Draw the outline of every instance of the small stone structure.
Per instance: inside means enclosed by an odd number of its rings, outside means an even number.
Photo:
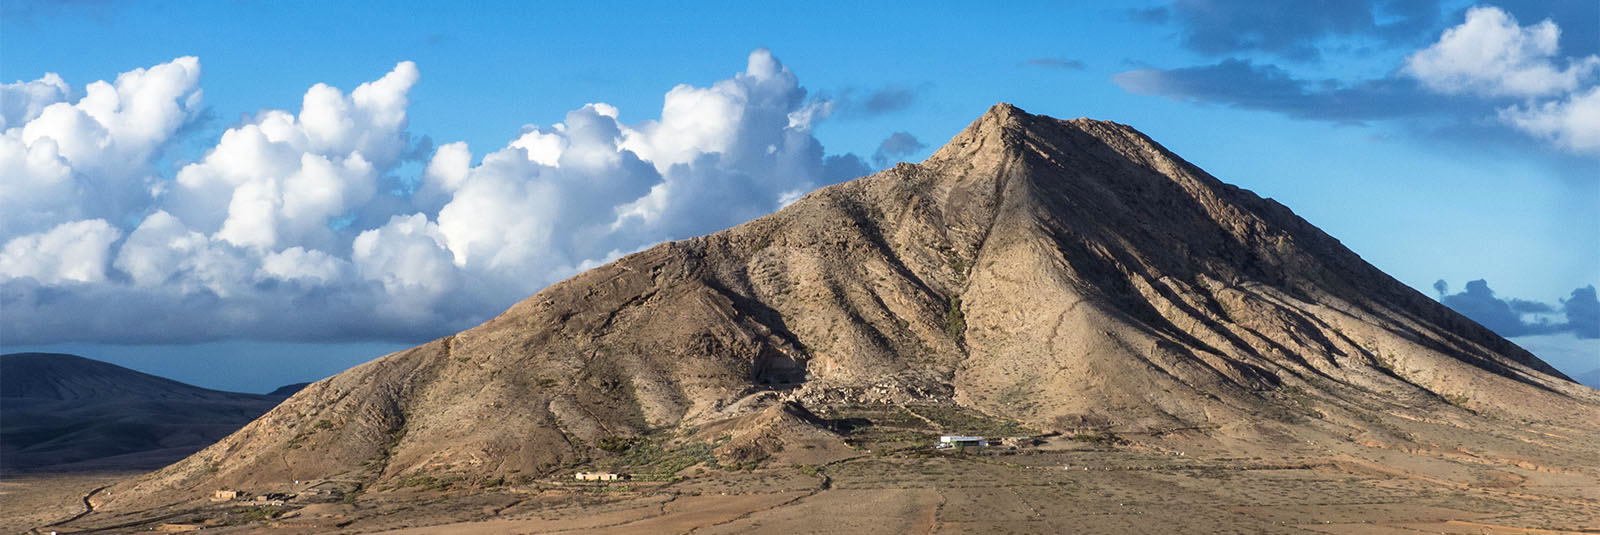
[[[1001,445],[1009,448],[1014,449],[1036,445],[1038,443],[1036,439],[1030,436],[1025,436],[1021,437],[1005,437],[1000,440]]]
[[[211,501],[218,502],[230,501],[239,498],[239,492],[235,490],[216,490],[211,497]]]
[[[574,475],[575,480],[582,481],[612,481],[629,479],[629,475],[610,472],[580,472]]]

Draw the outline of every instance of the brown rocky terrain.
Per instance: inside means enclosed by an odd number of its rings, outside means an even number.
[[[547,483],[582,467],[625,466],[687,489],[707,467],[765,470],[789,465],[823,479],[820,488],[778,486],[755,510],[816,508],[822,497],[849,505],[828,478],[866,465],[851,459],[871,450],[925,444],[931,433],[1032,434],[1142,456],[1128,462],[1047,457],[1070,466],[1189,470],[1162,459],[1212,459],[1221,467],[1348,474],[1398,476],[1454,489],[1515,487],[1534,477],[1551,476],[1553,511],[1600,504],[1600,392],[1576,384],[1527,352],[1381,272],[1285,207],[1214,178],[1128,126],[1089,119],[1057,120],[998,104],[926,160],[816,191],[773,214],[716,234],[656,246],[547,288],[479,327],[378,359],[308,387],[240,431],[181,462],[100,492],[82,526],[115,526],[142,511],[191,503],[221,488],[296,492],[317,481],[354,504],[377,503],[420,488],[480,496]],[[933,530],[941,513],[985,505],[942,491],[904,496],[908,529]],[[703,525],[752,519],[750,511]]]

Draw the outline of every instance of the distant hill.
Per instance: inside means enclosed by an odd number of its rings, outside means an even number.
[[[1597,368],[1584,373],[1577,374],[1572,378],[1581,384],[1597,389],[1600,389],[1600,368]]]
[[[308,382],[301,382],[282,386],[275,389],[266,395],[270,396],[282,397],[286,398],[298,392],[311,384]]]
[[[179,459],[217,441],[279,404],[286,395],[259,395],[210,390],[73,355],[42,353],[0,354],[0,471],[8,473],[43,471],[156,468]],[[292,385],[278,389],[295,391],[304,385]]]

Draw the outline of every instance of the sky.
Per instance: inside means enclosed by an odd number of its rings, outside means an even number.
[[[713,232],[772,211],[811,189],[926,156],[998,101],[1057,117],[1090,117],[1129,124],[1223,180],[1279,200],[1381,269],[1516,341],[1569,374],[1600,368],[1600,6],[1594,2],[1379,0],[1272,2],[1183,0],[1113,3],[810,3],[781,6],[736,2],[635,3],[499,2],[132,2],[0,0],[0,351],[71,352],[211,388],[258,392],[324,377],[375,357],[479,324],[546,285],[661,241]]]

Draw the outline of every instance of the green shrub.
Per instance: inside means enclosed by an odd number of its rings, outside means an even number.
[[[962,306],[961,298],[957,296],[951,299],[948,311],[946,317],[946,333],[953,339],[959,341],[963,339],[966,328]]]

